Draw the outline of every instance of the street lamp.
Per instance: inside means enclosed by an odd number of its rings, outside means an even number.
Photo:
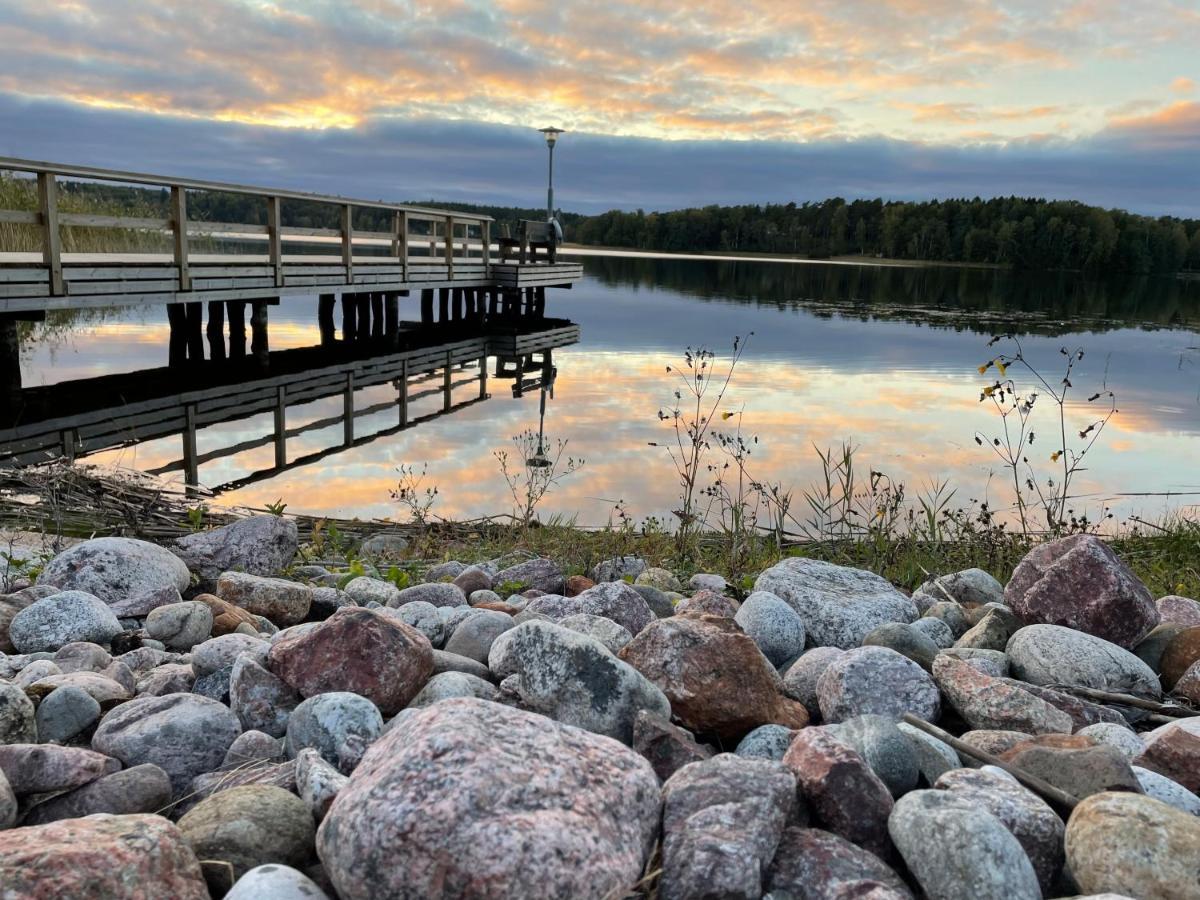
[[[559,135],[564,133],[563,129],[552,127],[538,129],[544,134],[549,151],[549,169],[547,211],[547,221],[553,221],[554,217],[553,186],[553,155],[554,147]]]

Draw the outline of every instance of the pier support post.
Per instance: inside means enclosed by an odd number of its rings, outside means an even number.
[[[384,302],[384,294],[380,292],[374,292],[370,295],[372,324],[371,336],[376,338],[383,337],[385,333]]]
[[[260,363],[265,363],[269,354],[268,337],[268,305],[266,301],[251,301],[251,352]]]
[[[535,308],[534,312],[536,318],[543,319],[545,315],[546,293],[545,287],[535,287],[534,292]]]
[[[19,400],[22,384],[19,353],[20,349],[19,339],[18,320],[9,316],[2,316],[0,320],[0,406],[13,406]]]
[[[433,302],[434,300],[434,294],[432,289],[422,289],[420,303],[421,323],[424,325],[432,324],[434,320],[433,316],[434,312]]]
[[[464,319],[464,289],[457,288],[453,290],[453,308],[452,317],[453,321],[460,322]]]
[[[246,353],[245,301],[227,301],[226,306],[226,312],[228,320],[229,340],[229,358],[244,358]]]
[[[342,341],[349,342],[355,340],[357,335],[357,305],[354,295],[349,293],[343,293],[341,297],[342,315]]]
[[[167,314],[169,326],[168,365],[174,367],[183,364],[187,358],[186,312],[183,304],[177,303],[167,304]]]
[[[360,340],[365,340],[371,336],[371,294],[363,292],[355,295],[357,310],[357,330],[356,337]]]
[[[204,361],[203,324],[203,304],[199,302],[185,303],[186,330],[187,340],[187,354],[189,362],[198,363]]]
[[[226,359],[226,350],[224,328],[224,303],[220,301],[208,301],[208,322],[206,330],[206,335],[209,347],[209,358],[214,361]]]
[[[446,288],[438,289],[438,302],[439,306],[438,313],[438,323],[446,323],[449,319],[450,289]]]
[[[335,342],[335,331],[334,312],[337,298],[332,294],[321,294],[318,301],[318,322],[321,346],[330,346]]]

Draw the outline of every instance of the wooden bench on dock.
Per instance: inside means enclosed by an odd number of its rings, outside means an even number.
[[[518,261],[522,264],[537,262],[537,250],[542,249],[546,251],[547,261],[553,265],[556,261],[557,235],[554,223],[532,220],[520,220],[516,239],[511,236],[506,225],[501,226],[502,232],[498,242],[501,262],[508,261],[513,251],[518,251]]]

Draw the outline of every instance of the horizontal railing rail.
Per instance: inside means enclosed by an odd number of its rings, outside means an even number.
[[[41,228],[41,262],[49,274],[49,294],[64,295],[64,266],[63,228],[91,228],[151,232],[170,235],[171,251],[162,256],[178,270],[179,291],[191,291],[191,267],[202,263],[191,249],[193,236],[222,241],[264,243],[265,261],[273,268],[275,286],[284,286],[284,264],[337,262],[344,268],[347,283],[354,283],[354,267],[384,264],[401,265],[401,280],[407,280],[409,264],[445,266],[447,280],[455,279],[455,266],[469,266],[475,276],[481,264],[485,278],[490,261],[492,218],[485,215],[298,191],[52,163],[0,156],[0,170],[35,176],[37,186],[36,209],[0,209],[0,223]],[[60,209],[59,179],[76,179],[161,189],[169,196],[169,214],[164,218],[69,212]],[[190,220],[188,214],[188,192],[215,192],[261,198],[267,224]],[[311,202],[336,208],[340,228],[321,228],[284,225],[282,202],[286,200]],[[355,229],[355,210],[387,211],[387,231]],[[246,253],[204,253],[202,264],[246,260]],[[285,253],[285,246],[328,249],[335,252]],[[0,244],[0,253],[13,250]]]

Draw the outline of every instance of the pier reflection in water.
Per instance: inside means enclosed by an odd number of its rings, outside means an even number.
[[[270,351],[265,304],[210,303],[207,326],[202,324],[200,303],[166,307],[170,325],[166,366],[31,387],[21,386],[16,325],[6,322],[0,357],[5,387],[0,413],[0,464],[31,465],[61,456],[75,458],[178,435],[179,456],[150,468],[151,475],[181,474],[188,485],[202,484],[201,467],[259,448],[273,448],[273,464],[220,484],[205,484],[218,495],[403,431],[488,399],[489,379],[513,380],[515,393],[536,389],[553,369],[553,350],[579,341],[579,327],[572,322],[544,317],[544,293],[533,290],[496,298],[489,309],[485,292],[445,292],[438,321],[431,321],[432,296],[422,303],[425,322],[401,322],[397,297],[377,294],[343,295],[340,332],[335,329],[333,296],[319,299],[313,345]],[[272,418],[269,429],[249,436],[234,428],[233,439],[207,450],[200,447],[197,436],[211,426],[252,420],[264,413]],[[323,446],[311,450],[312,436],[327,432]],[[293,453],[288,441],[304,449]]]

